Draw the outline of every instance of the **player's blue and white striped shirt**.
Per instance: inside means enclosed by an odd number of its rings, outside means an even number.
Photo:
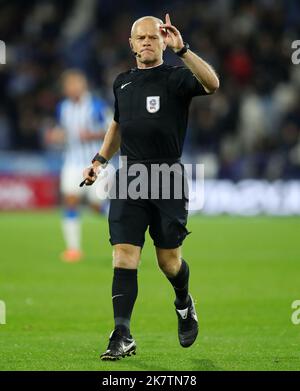
[[[69,99],[66,99],[59,103],[57,107],[57,123],[66,133],[65,157],[64,164],[68,165],[84,167],[91,164],[91,160],[101,147],[102,140],[87,142],[82,142],[80,138],[80,133],[83,131],[98,132],[101,130],[107,130],[108,124],[112,117],[111,111],[105,101],[88,93],[86,93],[77,103]]]

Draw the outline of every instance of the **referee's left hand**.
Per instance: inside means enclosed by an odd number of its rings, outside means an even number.
[[[165,17],[165,24],[160,25],[160,30],[168,47],[170,47],[175,53],[183,48],[184,44],[182,37],[178,29],[174,26],[171,23],[170,17],[168,13],[167,13]]]

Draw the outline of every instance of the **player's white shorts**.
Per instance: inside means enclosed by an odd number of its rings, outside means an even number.
[[[86,197],[90,203],[96,204],[100,204],[103,200],[104,196],[107,192],[107,181],[100,180],[101,175],[97,180],[95,184],[91,186],[87,186],[79,187],[79,185],[83,179],[83,172],[84,166],[82,169],[80,166],[68,165],[64,165],[61,172],[60,183],[60,190],[63,195],[72,195],[80,197]],[[102,171],[106,171],[105,174],[109,176],[110,180],[113,180],[113,172],[107,168]]]

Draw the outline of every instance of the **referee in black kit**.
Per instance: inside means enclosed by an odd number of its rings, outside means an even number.
[[[85,185],[90,185],[94,183],[100,170],[104,168],[113,155],[120,149],[121,155],[127,158],[128,166],[133,163],[144,163],[148,168],[153,164],[172,164],[180,161],[186,131],[189,105],[194,96],[213,94],[219,88],[219,80],[212,67],[190,50],[188,44],[183,42],[180,32],[171,23],[168,13],[164,24],[160,19],[150,16],[140,18],[133,24],[129,41],[131,49],[136,57],[137,67],[117,76],[113,86],[115,98],[115,110],[114,119],[105,137],[103,145],[92,161],[92,165],[84,170]],[[180,345],[187,348],[195,342],[198,332],[198,322],[193,300],[188,291],[189,269],[187,262],[181,257],[181,245],[188,232],[186,228],[187,216],[187,199],[183,194],[181,199],[139,199],[115,197],[111,202],[109,216],[110,241],[113,247],[113,263],[114,271],[112,287],[112,299],[114,314],[115,327],[110,336],[107,350],[99,357],[103,360],[114,360],[136,353],[136,344],[130,333],[130,318],[138,292],[137,273],[145,232],[148,228],[154,243],[159,267],[173,286],[176,295],[175,308],[178,319],[178,334]],[[186,67],[169,66],[163,63],[163,52],[169,46],[182,60]],[[117,172],[116,181],[124,174],[121,169]]]

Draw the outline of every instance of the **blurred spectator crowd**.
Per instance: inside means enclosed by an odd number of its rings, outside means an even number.
[[[206,177],[238,179],[246,178],[287,179],[300,177],[300,65],[293,65],[291,59],[291,42],[300,38],[300,2],[296,0],[189,0],[181,1],[93,0],[27,1],[2,1],[0,16],[0,39],[7,44],[7,65],[0,65],[0,150],[44,151],[43,131],[53,123],[56,103],[61,98],[59,80],[61,72],[67,68],[74,67],[84,70],[88,76],[92,89],[113,104],[112,83],[117,74],[135,66],[135,61],[129,49],[128,38],[132,22],[140,16],[154,15],[163,19],[166,12],[170,13],[173,24],[177,26],[192,49],[212,65],[220,76],[221,85],[219,91],[211,97],[194,99],[192,106],[185,148],[185,159],[205,163]],[[169,50],[165,56],[165,62],[180,66],[180,61]]]

